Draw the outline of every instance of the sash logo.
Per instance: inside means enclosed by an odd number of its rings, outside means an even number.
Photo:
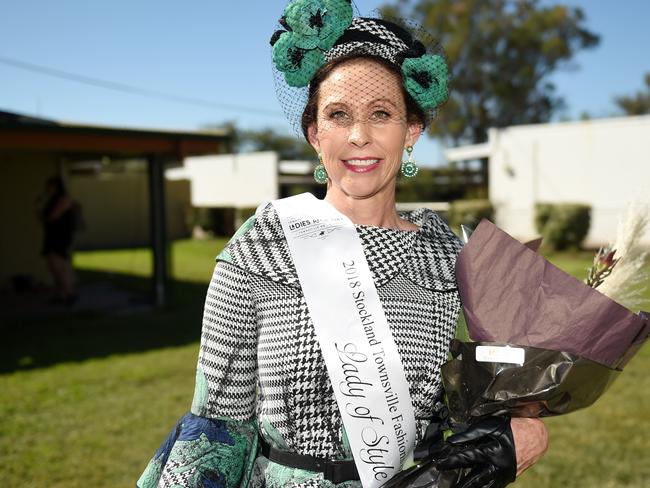
[[[300,221],[290,224],[289,227],[290,230],[294,230],[310,225],[316,222],[308,220],[302,220],[304,221]]]

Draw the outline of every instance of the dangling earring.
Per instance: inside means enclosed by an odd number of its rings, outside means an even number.
[[[401,167],[401,173],[406,177],[410,178],[416,176],[418,172],[418,168],[417,164],[413,160],[413,155],[412,157],[413,147],[411,146],[407,146],[406,151],[408,154],[408,160],[402,162]]]
[[[319,163],[314,170],[313,175],[315,181],[320,184],[326,184],[328,180],[328,177],[326,169],[322,161],[322,156],[319,152],[318,155]]]

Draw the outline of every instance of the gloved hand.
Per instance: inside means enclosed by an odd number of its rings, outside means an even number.
[[[491,416],[472,424],[467,430],[449,437],[446,442],[452,448],[443,457],[439,457],[435,463],[437,468],[442,471],[466,467],[455,488],[501,488],[515,480],[517,469],[517,463],[513,437],[509,417],[497,416]]]

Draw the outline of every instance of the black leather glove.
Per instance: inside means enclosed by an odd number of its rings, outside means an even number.
[[[515,480],[517,468],[516,456],[513,437],[509,417],[493,416],[481,420],[469,426],[467,430],[449,437],[446,442],[451,448],[444,456],[437,459],[435,465],[440,470],[463,469],[463,474],[455,486],[457,488],[501,488]]]

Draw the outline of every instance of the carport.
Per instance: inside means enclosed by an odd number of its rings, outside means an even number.
[[[0,198],[0,220],[6,223],[10,219],[15,221],[18,212],[19,222],[8,232],[3,231],[2,254],[0,261],[0,280],[5,281],[15,273],[30,267],[28,260],[20,257],[36,254],[38,250],[26,250],[25,246],[31,246],[37,232],[29,224],[31,215],[31,204],[23,193],[25,182],[41,181],[51,174],[64,174],[64,161],[136,158],[146,160],[147,164],[150,230],[150,242],[153,258],[153,301],[158,306],[164,306],[168,300],[169,253],[165,221],[165,205],[164,170],[166,165],[180,164],[185,157],[190,156],[225,153],[229,151],[230,132],[223,130],[198,131],[194,132],[97,126],[62,122],[26,116],[20,114],[0,111],[0,169],[5,190]],[[20,219],[23,210],[27,214]]]

